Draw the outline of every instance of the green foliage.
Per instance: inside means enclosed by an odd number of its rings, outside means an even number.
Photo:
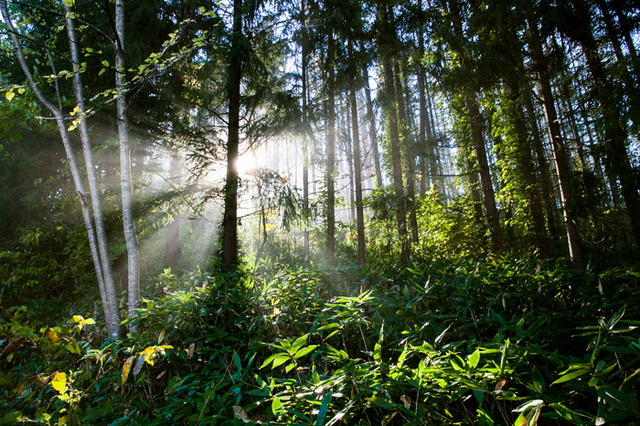
[[[639,316],[634,308],[640,301],[640,271],[631,267],[581,273],[556,265],[505,258],[494,262],[438,260],[400,270],[374,269],[368,273],[369,290],[363,291],[358,277],[335,270],[321,270],[264,263],[253,271],[241,271],[233,277],[197,272],[179,277],[166,270],[157,281],[135,319],[139,330],[118,342],[101,343],[94,321],[78,315],[58,326],[33,328],[33,315],[25,308],[5,309],[0,327],[0,403],[13,407],[4,420],[37,421],[42,423],[95,424],[244,424],[409,424],[628,424],[637,422],[640,356]],[[351,281],[350,287],[332,285],[337,276]]]

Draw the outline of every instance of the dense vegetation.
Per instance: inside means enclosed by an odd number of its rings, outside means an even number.
[[[640,31],[640,6],[620,0],[490,1],[442,0],[260,0],[0,1],[0,335],[0,424],[296,424],[320,426],[338,424],[623,425],[640,423],[640,85],[640,61],[636,48]]]
[[[18,306],[3,310],[2,337],[17,346],[3,352],[1,403],[7,408],[3,422],[34,420],[49,424],[244,424],[537,424],[631,424],[639,419],[640,342],[637,335],[640,271],[629,267],[581,272],[554,265],[505,258],[475,261],[440,259],[405,268],[373,268],[364,277],[353,265],[330,269],[263,263],[235,275],[195,272],[180,278],[167,271],[147,291],[141,303],[140,330],[116,342],[108,341],[93,320],[79,314],[91,313],[89,301],[78,299],[59,322],[46,323],[38,313],[56,309],[48,305],[35,312]]]

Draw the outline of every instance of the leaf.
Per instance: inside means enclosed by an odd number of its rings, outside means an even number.
[[[544,392],[545,388],[545,382],[544,378],[538,368],[534,366],[531,376],[533,382],[533,386],[536,391],[536,392],[540,393]]]
[[[639,415],[638,404],[633,395],[628,395],[613,387],[605,387],[598,389],[598,395],[606,402],[616,408],[616,409],[625,413]]]
[[[308,337],[308,335],[304,335],[295,340],[295,341],[292,345],[290,350],[289,351],[290,354],[293,355],[301,348],[306,344]]]
[[[272,407],[271,407],[273,415],[278,415],[278,414],[282,409],[282,404],[279,398],[280,397],[275,396],[272,402]]]
[[[5,96],[8,101],[11,102],[14,97],[15,97],[15,93],[12,91],[10,90],[5,92]]]
[[[479,408],[477,410],[477,414],[476,416],[480,425],[488,426],[492,426],[495,424],[494,423],[492,419],[487,412]]]
[[[518,408],[527,407],[523,408],[520,414],[516,420],[513,426],[533,426],[537,425],[537,421],[540,415],[541,410],[544,403],[542,400],[535,400]],[[513,410],[517,413],[519,411]]]
[[[579,369],[567,374],[565,374],[551,384],[552,385],[561,383],[569,381],[581,376],[589,372],[591,370],[587,369]]]
[[[286,354],[280,354],[280,356],[276,358],[275,359],[273,363],[272,368],[273,369],[283,364],[289,360],[290,359],[288,355]]]
[[[381,349],[382,349],[379,343],[376,343],[374,347],[374,352],[373,356],[375,360],[380,360],[381,358]]]
[[[131,356],[124,362],[122,370],[121,381],[121,387],[124,387],[124,385],[127,379],[132,365],[135,358],[135,356]],[[134,374],[136,374],[135,371]]]
[[[53,376],[51,382],[52,387],[61,394],[65,393],[65,392],[67,388],[67,377],[66,373],[62,372],[56,372]]]
[[[513,412],[523,412],[530,408],[539,406],[544,404],[544,401],[541,399],[537,399],[528,402],[524,404],[513,410]]]
[[[318,347],[318,345],[311,345],[309,346],[304,348],[300,350],[295,354],[294,358],[297,359],[302,357],[313,351],[314,349]]]
[[[480,358],[480,353],[478,349],[476,349],[471,355],[468,360],[467,365],[472,369],[476,368],[479,362]]]
[[[133,371],[134,375],[138,375],[140,373],[141,369],[144,364],[145,359],[145,355],[140,355],[137,360]]]
[[[19,382],[16,387],[16,391],[18,396],[19,396],[23,393],[25,389],[27,384],[31,381],[36,379],[38,377],[36,376],[32,376]]]
[[[59,337],[58,333],[54,330],[53,329],[49,329],[46,335],[49,340],[53,343],[55,343],[59,341]]]
[[[315,424],[317,426],[324,424],[324,422],[327,412],[328,412],[329,404],[332,398],[333,394],[330,392],[323,397],[320,409],[319,409],[317,418]]]

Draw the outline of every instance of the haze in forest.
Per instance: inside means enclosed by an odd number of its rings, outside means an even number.
[[[640,60],[638,53],[640,6],[637,1],[291,0],[152,1],[0,0],[0,403],[13,405],[0,421],[69,424],[263,424],[529,424],[613,424],[638,419],[638,263],[640,256]]]

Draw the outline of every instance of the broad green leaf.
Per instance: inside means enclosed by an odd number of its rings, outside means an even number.
[[[374,347],[374,352],[373,356],[375,360],[380,360],[381,358],[381,347],[379,343],[376,343]]]
[[[301,348],[306,344],[308,337],[308,335],[304,335],[295,340],[291,347],[290,351],[289,351],[291,355],[293,355]]]
[[[289,360],[290,359],[289,355],[285,354],[279,354],[279,356],[275,358],[273,362],[272,369],[273,369],[283,364]]]
[[[316,348],[319,346],[317,345],[310,345],[310,346],[300,349],[302,350],[297,351],[294,357],[296,359],[300,358],[306,355],[311,352]]]
[[[487,412],[486,412],[480,408],[478,408],[476,417],[478,420],[478,424],[485,426],[494,426],[494,422]]]
[[[476,368],[479,362],[480,358],[480,353],[478,349],[476,349],[471,355],[468,360],[467,365],[472,369]]]
[[[452,354],[451,359],[450,357],[450,362],[453,368],[458,371],[463,371],[464,369],[465,362],[464,361],[460,356],[456,354]]]
[[[6,99],[10,102],[15,96],[15,93],[13,91],[9,90],[10,91],[6,91],[5,94]]]
[[[236,352],[234,350],[233,355],[233,361],[237,371],[241,373],[242,369],[241,362],[240,358]]]
[[[283,355],[284,354],[278,353],[277,353],[270,356],[265,360],[260,368],[261,369],[265,367],[271,363],[274,359]]]
[[[280,398],[276,396],[274,399],[273,399],[271,408],[274,415],[278,415],[279,413],[282,409],[282,404]]]
[[[317,426],[323,425],[324,423],[325,418],[328,411],[330,401],[331,401],[333,394],[330,392],[323,397],[320,409],[319,409],[315,424]]]
[[[562,375],[561,377],[552,383],[550,384],[552,385],[561,383],[569,381],[581,376],[587,373],[591,370],[585,369],[577,369],[579,370],[574,370],[573,372]]]

